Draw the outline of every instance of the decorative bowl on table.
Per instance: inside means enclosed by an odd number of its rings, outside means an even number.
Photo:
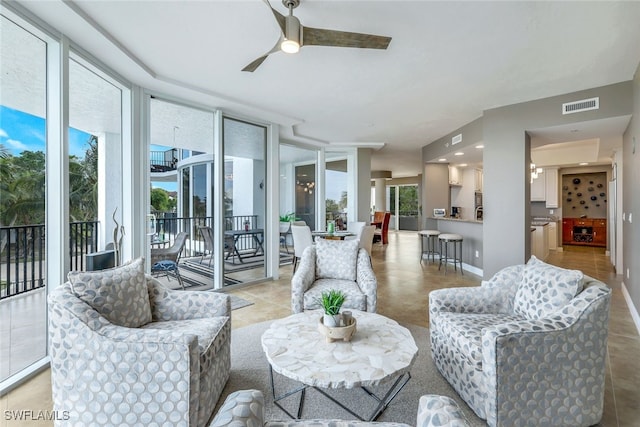
[[[350,323],[345,326],[331,327],[324,325],[322,315],[319,319],[318,329],[325,337],[327,342],[330,343],[339,340],[346,342],[350,341],[356,330],[356,319],[352,317],[349,318]]]

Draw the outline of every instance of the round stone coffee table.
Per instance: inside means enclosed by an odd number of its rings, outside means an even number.
[[[337,341],[332,343],[327,343],[324,336],[318,331],[318,323],[323,314],[319,309],[293,315],[274,321],[261,337],[262,346],[270,366],[271,385],[275,404],[292,418],[301,418],[306,388],[312,387],[361,420],[372,421],[376,420],[410,379],[410,369],[417,355],[418,349],[410,332],[393,320],[377,314],[352,310],[353,315],[357,321],[357,329],[350,342]],[[332,397],[322,389],[338,389],[363,388],[378,404],[370,416],[364,418]],[[288,378],[302,383],[301,387],[276,395],[273,371]],[[296,417],[279,404],[280,400],[298,392],[301,393]],[[391,381],[390,388],[379,397],[366,387],[379,385]]]

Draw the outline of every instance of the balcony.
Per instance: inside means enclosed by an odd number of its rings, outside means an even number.
[[[178,162],[177,149],[174,148],[169,150],[163,151],[150,151],[150,173],[160,173],[176,171],[176,167]]]

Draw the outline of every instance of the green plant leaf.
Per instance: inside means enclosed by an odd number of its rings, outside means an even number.
[[[323,309],[325,314],[330,315],[335,315],[339,313],[340,309],[346,298],[346,294],[341,291],[337,290],[330,290],[322,293],[319,302]]]

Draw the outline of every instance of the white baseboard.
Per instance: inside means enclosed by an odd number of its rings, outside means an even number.
[[[463,269],[479,276],[482,278],[483,276],[483,269],[478,268],[478,267],[463,263],[462,266]]]
[[[633,320],[635,324],[639,334],[640,334],[640,315],[635,307],[630,295],[623,281],[621,285],[622,292],[626,301]]]

